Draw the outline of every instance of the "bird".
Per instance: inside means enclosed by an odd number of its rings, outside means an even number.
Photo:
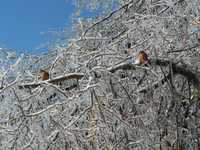
[[[149,64],[149,61],[148,56],[145,51],[141,50],[143,51],[140,51],[137,55],[136,59],[134,60],[134,64],[137,65],[145,65]]]
[[[131,51],[131,43],[129,41],[126,45],[127,49],[125,50],[125,54],[126,54],[130,55]]]
[[[39,72],[39,77],[42,81],[50,79],[49,78],[49,73],[46,71],[42,69],[40,69]]]
[[[130,49],[131,47],[131,43],[129,41],[127,44],[127,48]]]

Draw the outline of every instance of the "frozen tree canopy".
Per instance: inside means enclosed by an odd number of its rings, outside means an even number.
[[[104,0],[100,1],[92,0],[75,0],[74,3],[78,11],[85,9],[92,11],[103,10],[97,18],[89,18],[75,17],[73,21],[72,33],[67,46],[58,46],[49,52],[38,56],[23,54],[18,56],[11,51],[0,49],[0,84],[0,149],[7,150],[104,150],[187,150],[200,150],[200,32],[200,0],[189,1],[185,0]],[[137,53],[142,50],[148,53],[149,65],[136,65],[132,62],[136,59]],[[43,81],[37,77],[40,68],[49,72],[49,79]]]

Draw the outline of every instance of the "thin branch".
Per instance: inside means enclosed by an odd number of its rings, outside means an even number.
[[[84,37],[86,35],[88,31],[95,27],[96,25],[100,24],[100,23],[105,21],[111,17],[116,13],[119,11],[121,11],[121,10],[126,8],[132,3],[134,2],[132,1],[130,1],[130,2],[124,5],[118,9],[113,11],[107,16],[99,21],[98,21],[88,28],[86,30],[83,35]]]
[[[75,97],[72,97],[67,100],[69,101],[65,101],[61,103],[57,103],[50,105],[46,108],[41,110],[40,111],[29,114],[26,115],[26,117],[32,117],[37,116],[47,111],[51,110],[51,109],[56,107],[57,106],[67,104],[72,101],[73,101]]]
[[[169,51],[166,53],[175,53],[180,52],[189,51],[195,48],[200,47],[200,44],[196,44],[196,45],[188,47],[183,49],[178,49],[173,51]]]

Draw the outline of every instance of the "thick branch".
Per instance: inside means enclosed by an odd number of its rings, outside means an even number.
[[[122,69],[123,70],[135,70],[136,68],[136,66],[130,63],[121,63],[123,64],[119,64],[109,68],[108,69],[109,72],[113,73],[118,70]]]
[[[53,79],[50,79],[45,81],[41,81],[37,83],[32,83],[20,85],[19,88],[28,88],[32,87],[30,88],[35,88],[45,82],[51,83],[53,84],[57,84],[65,80],[76,79],[78,80],[82,78],[84,75],[83,73],[72,73],[68,74],[64,76],[60,76]],[[73,84],[72,88],[75,87]],[[70,87],[67,88],[71,89]]]
[[[182,75],[187,78],[188,81],[192,82],[193,85],[198,89],[200,89],[200,81],[199,76],[200,78],[200,72],[194,71],[191,66],[181,65],[179,65],[173,62],[168,61],[170,60],[168,60],[152,59],[151,62],[153,64],[161,66],[165,66],[170,65],[170,62],[171,64],[173,73],[176,74],[178,74]]]
[[[170,74],[168,74],[160,80],[154,83],[150,86],[146,86],[141,89],[138,90],[138,93],[147,93],[149,90],[158,88],[159,87],[161,86],[159,85],[163,85],[166,81],[170,79]]]
[[[200,72],[194,72],[196,71],[192,70],[192,67],[183,65],[179,65],[175,63],[168,60],[156,59],[150,59],[150,61],[151,65],[166,66],[170,65],[172,66],[172,70],[174,74],[179,74],[185,76],[189,82],[190,81],[197,89],[200,89],[200,82],[199,75],[200,77]],[[134,64],[128,63],[122,63],[124,64],[120,64],[110,68],[107,70],[110,71],[112,73],[113,73],[118,70],[122,69],[123,70],[135,70],[137,68]],[[168,79],[163,79],[162,82],[166,81]],[[156,85],[158,84],[157,82]]]
[[[83,73],[72,73],[68,74],[64,76],[60,76],[55,78],[48,81],[46,82],[52,83],[56,83],[66,80],[73,79],[77,79],[77,80],[81,79],[84,75]]]

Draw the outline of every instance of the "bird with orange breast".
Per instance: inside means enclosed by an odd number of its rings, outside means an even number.
[[[39,72],[39,79],[43,80],[42,81],[50,79],[49,78],[49,73],[47,71],[40,69]]]
[[[137,65],[145,65],[149,64],[149,61],[148,56],[145,51],[141,50],[143,51],[139,51],[139,53],[137,55],[135,61],[134,59],[134,64]]]

